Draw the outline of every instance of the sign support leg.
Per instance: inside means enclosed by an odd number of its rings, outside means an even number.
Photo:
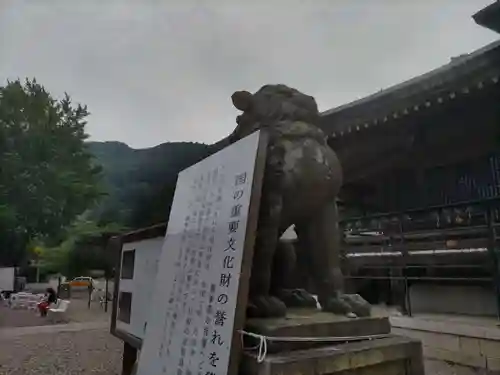
[[[137,359],[137,349],[133,347],[129,344],[126,342],[124,342],[123,354],[122,367],[122,375],[132,375],[132,372]]]

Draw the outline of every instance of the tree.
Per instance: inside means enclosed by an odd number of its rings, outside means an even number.
[[[139,168],[134,175],[137,184],[140,181],[142,189],[136,192],[140,193],[128,200],[133,202],[127,224],[131,227],[135,228],[144,227],[168,221],[171,206],[173,199],[179,172],[193,165],[214,152],[214,148],[205,144],[185,143],[178,143],[174,144],[166,144],[156,147],[153,153],[144,161],[148,168]],[[169,153],[167,157],[163,156],[162,148],[168,147]],[[134,193],[132,190],[128,193]],[[156,157],[156,154],[161,156]]]
[[[84,142],[87,137],[85,132],[86,118],[89,114],[85,105],[74,105],[67,94],[60,100],[55,99],[39,84],[34,80],[23,83],[17,79],[0,88],[0,263],[18,264],[26,258],[28,243],[34,238],[40,239],[45,243],[59,243],[64,228],[81,213],[95,203],[102,194],[99,185],[101,168],[95,163]]]
[[[42,248],[40,252],[40,266],[43,274],[54,273],[61,273],[67,276],[76,276],[84,273],[90,270],[101,270],[109,272],[114,265],[114,254],[106,253],[106,243],[110,236],[122,232],[125,228],[118,224],[112,223],[101,225],[81,215],[65,232],[65,238],[58,246],[50,248]]]

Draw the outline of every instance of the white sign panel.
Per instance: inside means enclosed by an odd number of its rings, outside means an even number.
[[[8,268],[0,268],[0,292],[3,291],[14,291],[15,269],[16,268],[10,267]]]
[[[164,236],[123,244],[122,255],[132,251],[134,255],[132,278],[121,278],[119,285],[119,292],[124,293],[131,293],[131,306],[129,306],[129,323],[117,319],[116,327],[143,340],[146,326],[146,321],[150,311],[152,291],[157,274],[158,264],[164,240]],[[118,317],[122,315],[118,305]]]
[[[234,323],[253,179],[260,134],[256,132],[180,173],[178,180],[164,244],[161,256],[155,290],[138,368],[138,375],[225,375],[228,371],[234,328]]]

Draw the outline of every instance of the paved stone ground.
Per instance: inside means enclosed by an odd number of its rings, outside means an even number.
[[[443,361],[433,360],[425,360],[425,367],[426,375],[487,375],[487,370],[480,370],[464,366],[460,366],[447,363]]]
[[[105,314],[97,303],[93,304],[91,310],[87,310],[86,300],[73,300],[70,312],[71,323],[62,325],[51,325],[39,326],[48,322],[30,312],[16,310],[9,312],[4,307],[0,308],[0,375],[75,375],[79,374],[116,375],[120,374],[122,353],[122,342],[112,336],[109,332],[109,313]],[[426,360],[426,375],[477,375],[482,373],[472,369],[450,365],[442,361]],[[6,318],[5,312],[12,315]]]
[[[112,375],[119,375],[121,366],[122,345],[120,341],[109,334],[107,327],[86,329],[82,326],[79,330],[72,332],[59,331],[50,333],[46,332],[37,334],[5,335],[0,335],[0,375],[74,375],[79,374]],[[440,361],[426,361],[426,375],[474,375],[482,373],[466,368],[458,368]],[[33,330],[37,328],[29,328]]]
[[[120,374],[122,353],[122,342],[110,335],[107,322],[92,322],[90,323],[74,323],[66,325],[4,329],[0,331],[0,375],[75,375],[79,374],[116,375]],[[426,360],[426,375],[472,375],[483,374],[472,369],[450,365],[442,361]]]

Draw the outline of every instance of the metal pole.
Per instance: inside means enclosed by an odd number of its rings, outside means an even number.
[[[92,285],[93,284],[89,283],[88,290],[88,309],[92,308],[91,307],[91,300],[93,288],[92,289]]]
[[[496,229],[494,225],[494,218],[492,210],[488,207],[486,215],[487,223],[489,232],[488,251],[491,257],[493,265],[493,279],[495,287],[496,300],[497,312],[497,319],[500,320],[500,283],[499,264],[498,253],[496,249],[496,243],[497,239],[496,236]]]
[[[407,273],[408,257],[408,252],[405,243],[403,223],[403,219],[401,215],[398,216],[399,228],[400,240],[402,252],[403,260],[403,265],[402,270],[404,281],[404,286],[403,311],[411,317],[412,313],[410,291]]]
[[[405,300],[407,308],[407,312],[409,317],[412,317],[412,310],[411,297],[409,285],[408,280],[405,276],[405,295],[406,299]]]
[[[109,311],[108,310],[108,277],[106,277],[105,280],[105,312]]]

